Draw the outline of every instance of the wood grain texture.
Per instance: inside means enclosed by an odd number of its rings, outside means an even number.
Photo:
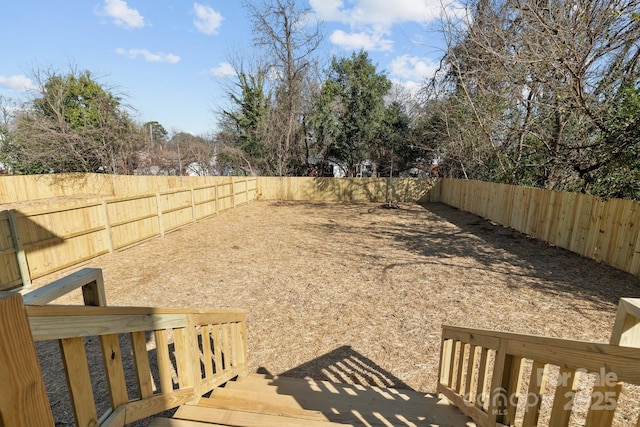
[[[7,427],[54,426],[54,421],[50,408],[40,368],[21,295],[14,294],[9,296],[0,296],[0,367],[0,414],[0,423]]]

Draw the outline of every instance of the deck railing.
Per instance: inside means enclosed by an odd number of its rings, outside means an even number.
[[[233,377],[247,375],[246,342],[246,312],[237,310],[199,310],[120,307],[30,306],[26,309],[34,341],[55,340],[59,343],[77,426],[121,426],[195,400]],[[83,338],[91,336],[99,337],[111,402],[110,409],[104,414],[97,413],[85,347]],[[129,334],[135,367],[136,399],[130,399],[127,385],[127,372],[124,368],[119,334]],[[158,367],[157,382],[151,370],[148,348],[154,348]]]
[[[584,426],[610,426],[616,410],[622,384],[640,384],[640,349],[636,348],[516,334],[443,326],[438,391],[446,396],[481,426],[516,425],[525,427],[536,426],[541,412],[546,412],[549,426],[567,426],[572,413],[576,420],[582,414]],[[575,399],[578,394],[583,396],[581,409]]]

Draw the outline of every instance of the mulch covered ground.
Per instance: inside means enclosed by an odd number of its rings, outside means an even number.
[[[108,305],[187,307],[242,308],[249,310],[248,345],[250,369],[259,372],[434,391],[436,386],[441,324],[448,324],[608,343],[618,299],[639,294],[640,279],[444,205],[401,205],[392,210],[378,204],[339,204],[254,202],[123,251],[93,260],[88,266],[103,268]],[[80,302],[79,296],[75,295],[56,301],[60,303]],[[44,370],[55,358],[44,355]],[[51,402],[56,410],[55,392]]]

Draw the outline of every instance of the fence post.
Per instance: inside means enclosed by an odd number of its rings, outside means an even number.
[[[22,246],[21,238],[19,233],[15,216],[16,211],[11,209],[8,213],[9,222],[14,248],[15,250],[20,273],[23,286],[31,286],[31,282],[30,273],[26,256],[26,254]]]
[[[156,191],[156,199],[157,213],[159,228],[160,236],[164,238],[164,229],[162,212],[160,198],[160,193]]]
[[[232,201],[233,207],[235,210],[236,204],[235,185],[235,181],[234,177],[231,177],[231,185]]]
[[[214,210],[215,214],[218,214],[219,209],[218,198],[218,184],[216,181],[216,184],[214,186]]]
[[[103,201],[102,203],[103,209],[103,214],[105,226],[105,230],[107,235],[107,239],[109,247],[109,252],[112,253],[114,252],[114,248],[110,222],[108,212],[108,205],[107,201]]]
[[[0,373],[0,425],[7,426],[26,427],[35,425],[42,426],[55,426],[49,403],[28,320],[21,295],[13,294],[9,296],[0,296],[0,364],[1,368]]]
[[[192,223],[195,223],[196,221],[196,207],[195,202],[194,189],[192,188],[190,188],[191,205],[192,209]]]

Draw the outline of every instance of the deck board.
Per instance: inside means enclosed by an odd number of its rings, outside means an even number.
[[[476,425],[446,399],[433,394],[387,388],[371,387],[283,377],[267,377],[262,375],[252,374],[237,381],[230,381],[225,387],[216,389],[209,397],[202,398],[195,404],[181,406],[174,416],[177,424],[170,424],[164,420],[152,423],[150,427],[172,427],[231,426],[291,427],[300,426],[319,427],[342,426],[400,426],[415,425],[469,427]],[[191,421],[195,424],[183,424]]]

